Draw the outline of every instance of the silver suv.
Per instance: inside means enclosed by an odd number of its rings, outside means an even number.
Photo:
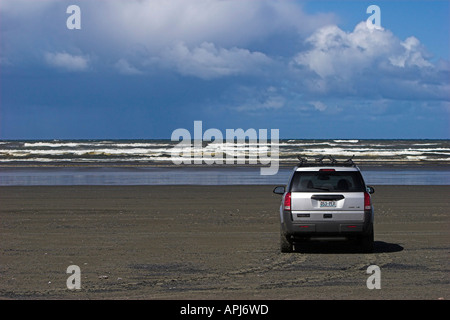
[[[337,237],[357,240],[363,252],[373,252],[374,232],[373,225],[374,213],[370,194],[374,193],[374,187],[366,186],[359,169],[351,159],[340,162],[329,156],[325,156],[311,162],[304,158],[299,158],[300,162],[294,169],[287,186],[279,186],[274,189],[274,193],[283,195],[280,208],[280,242],[281,252],[292,252],[296,246],[307,240],[315,238],[322,238]]]

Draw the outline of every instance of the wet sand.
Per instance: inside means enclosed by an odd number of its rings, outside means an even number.
[[[284,254],[279,253],[279,235],[278,212],[280,197],[272,193],[273,186],[66,186],[20,187],[0,187],[0,298],[5,299],[269,299],[450,299],[450,186],[375,186],[376,191],[373,197],[375,209],[375,252],[371,254],[359,254],[352,246],[342,243],[315,243],[303,252]],[[81,290],[68,290],[66,283],[69,275],[65,270],[71,265],[78,265],[81,271]],[[379,265],[381,273],[381,289],[368,289],[366,283],[369,276],[366,272],[370,265]]]

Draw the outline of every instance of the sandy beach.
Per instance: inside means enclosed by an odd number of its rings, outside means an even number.
[[[354,251],[350,245],[339,243],[316,243],[305,252],[283,254],[279,253],[279,235],[278,212],[280,197],[272,193],[273,186],[13,186],[0,188],[0,298],[7,299],[287,299],[450,299],[450,211],[450,186],[376,186],[373,201],[375,208],[375,253],[363,254]],[[79,266],[81,273],[81,290],[69,290],[66,284],[69,274],[65,272],[70,264]],[[369,276],[366,272],[369,265],[379,265],[381,273],[381,289],[367,289],[366,282]]]

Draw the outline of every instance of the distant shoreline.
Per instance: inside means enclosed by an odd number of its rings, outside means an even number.
[[[4,186],[21,185],[177,185],[181,184],[200,185],[247,185],[251,184],[266,185],[278,185],[286,183],[295,164],[286,164],[280,165],[276,173],[272,175],[261,175],[260,165],[178,165],[163,163],[157,165],[121,163],[59,164],[52,163],[48,165],[22,165],[0,166],[0,185]],[[428,165],[401,164],[358,165],[368,184],[397,185],[450,185],[450,164]]]

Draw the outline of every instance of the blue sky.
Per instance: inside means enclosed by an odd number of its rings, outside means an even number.
[[[354,1],[170,0],[110,0],[106,1],[24,0],[1,0],[0,9],[0,139],[134,139],[169,138],[176,128],[186,128],[192,132],[194,120],[203,120],[203,128],[234,129],[279,129],[280,138],[317,139],[329,138],[386,139],[408,138],[449,139],[450,102],[449,1]],[[79,5],[81,12],[81,30],[69,30],[66,25],[69,15],[66,10],[69,5]],[[371,16],[365,11],[372,3],[380,7],[381,29],[369,29],[365,22]]]

